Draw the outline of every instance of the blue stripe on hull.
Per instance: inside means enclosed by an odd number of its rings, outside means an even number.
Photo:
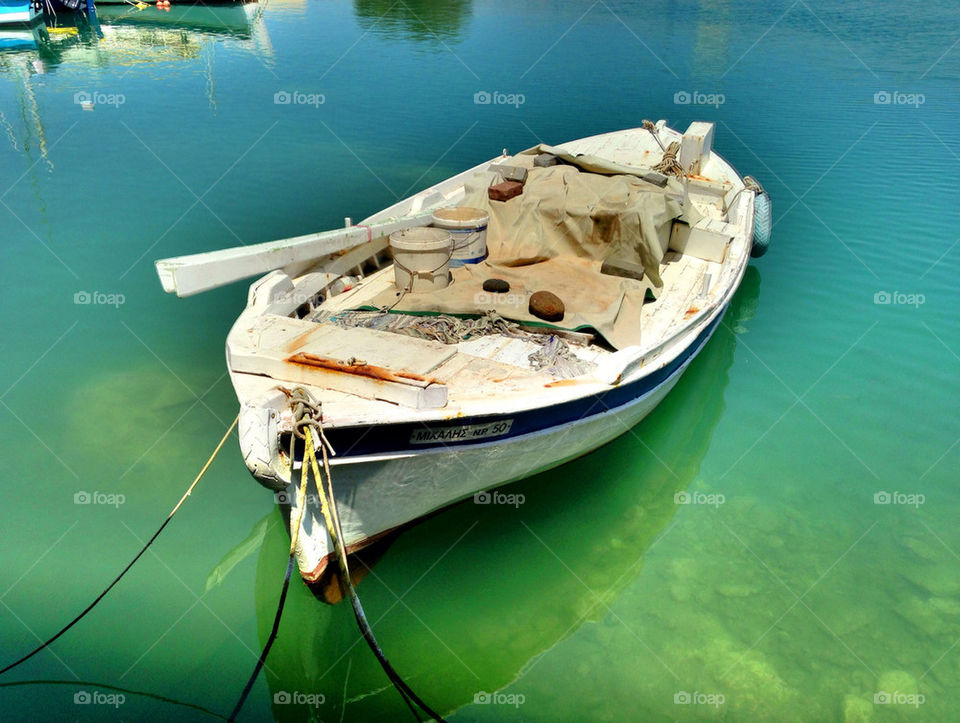
[[[511,420],[509,431],[501,436],[477,440],[486,443],[497,442],[559,426],[618,408],[647,394],[659,386],[696,355],[713,334],[723,317],[721,312],[677,358],[667,365],[636,381],[613,388],[606,392],[559,404],[505,415],[486,415],[439,421],[430,425],[419,423],[355,427],[328,429],[326,433],[340,460],[351,457],[400,452],[419,452],[440,447],[455,449],[470,445],[454,442],[419,443],[414,445],[410,443],[411,436],[419,430],[434,428],[446,429],[452,426],[489,425],[501,420]]]

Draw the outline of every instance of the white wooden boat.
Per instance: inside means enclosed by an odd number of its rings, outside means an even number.
[[[497,488],[584,455],[629,430],[662,400],[715,331],[744,274],[751,252],[762,253],[769,238],[769,200],[757,183],[740,175],[712,149],[713,124],[695,123],[683,134],[660,123],[591,137],[536,151],[481,164],[381,211],[356,226],[286,241],[157,261],[164,289],[185,296],[274,268],[250,287],[247,304],[227,338],[227,366],[240,403],[240,445],[250,473],[273,492],[286,513],[296,510],[303,445],[290,443],[295,422],[288,395],[299,386],[322,407],[324,430],[334,449],[332,477],[347,549],[352,552],[413,521],[470,497],[482,505],[510,499]],[[398,291],[386,235],[430,223],[436,208],[484,204],[490,215],[487,261],[456,267],[447,288],[425,292]],[[315,492],[307,496],[296,553],[303,579],[322,588],[330,582],[331,546]],[[565,318],[547,325],[528,313],[528,299],[543,283],[563,297]],[[518,168],[528,171],[523,194],[507,201],[485,201],[487,187]],[[641,273],[628,263],[609,264],[609,247],[643,246]],[[478,293],[481,279],[510,279],[510,293]],[[652,170],[676,142],[672,179]],[[598,199],[574,193],[581,183]],[[540,167],[552,155],[561,165]],[[657,212],[633,214],[639,206]]]

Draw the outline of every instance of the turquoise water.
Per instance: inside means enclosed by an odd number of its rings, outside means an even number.
[[[742,172],[756,175],[775,198],[773,250],[754,264],[720,330],[665,402],[631,433],[592,455],[511,487],[527,500],[521,507],[461,505],[399,536],[359,589],[381,644],[418,693],[452,720],[955,720],[960,714],[960,495],[958,491],[960,330],[957,314],[960,47],[955,44],[960,11],[952,3],[597,3],[387,2],[271,2],[252,24],[214,12],[195,12],[178,23],[153,8],[134,19],[104,21],[102,42],[86,27],[62,27],[36,47],[0,51],[0,258],[3,264],[0,402],[8,495],[0,516],[0,646],[5,664],[60,627],[103,588],[167,514],[237,411],[223,363],[223,339],[246,297],[243,283],[183,301],[163,295],[152,268],[156,258],[306,233],[367,215],[399,197],[499,153],[667,118],[676,128],[698,119],[717,121],[716,148]],[[153,548],[82,624],[22,667],[0,678],[0,719],[206,719],[229,714],[269,630],[285,562],[287,539],[271,496],[251,480],[233,442]],[[293,586],[277,643],[241,719],[395,720],[409,714],[357,634],[349,608],[319,605],[300,584]],[[101,101],[88,112],[74,100],[79,92]],[[514,103],[474,104],[483,91]],[[75,504],[80,492],[97,493],[93,504]]]

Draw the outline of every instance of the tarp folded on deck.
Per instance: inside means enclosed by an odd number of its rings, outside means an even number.
[[[473,315],[492,310],[504,318],[528,324],[537,324],[575,331],[587,331],[594,329],[617,349],[640,342],[639,314],[650,283],[599,273],[599,262],[584,258],[559,257],[520,267],[505,267],[486,262],[458,267],[452,270],[452,283],[444,289],[425,293],[407,293],[392,310],[410,313],[442,312],[446,314]],[[566,310],[562,321],[548,324],[528,312],[529,296],[539,290],[550,290],[563,300]],[[482,283],[491,277],[509,281],[510,291],[505,293],[493,293],[482,290]],[[375,298],[370,305],[374,308],[391,307],[397,300],[397,291],[390,290]]]
[[[598,260],[613,258],[641,266],[656,289],[662,286],[659,273],[663,244],[659,234],[669,234],[671,221],[683,212],[677,196],[682,197],[682,190],[673,184],[660,188],[633,175],[605,175],[582,171],[575,166],[561,165],[545,168],[533,167],[533,156],[521,154],[512,158],[508,164],[528,166],[528,178],[521,195],[506,202],[490,201],[487,197],[490,173],[479,173],[467,183],[463,205],[485,209],[491,216],[487,237],[489,260],[500,265],[519,265],[536,259],[566,256]]]
[[[526,322],[539,321],[527,311],[528,295],[541,289],[553,292],[564,301],[567,316],[555,326],[568,329],[594,328],[617,348],[640,343],[639,312],[648,290],[654,295],[662,285],[659,270],[673,220],[680,216],[682,191],[672,180],[663,188],[630,174],[606,175],[565,164],[545,168],[533,167],[533,154],[520,154],[503,163],[529,168],[523,194],[505,202],[490,201],[486,195],[493,176],[488,172],[478,173],[466,183],[466,195],[462,205],[486,210],[491,214],[487,232],[488,259],[486,263],[454,269],[452,285],[443,290],[405,295],[393,309],[399,311],[469,314],[493,310],[505,318]],[[643,280],[600,273],[605,259],[643,270]],[[482,281],[495,277],[510,281],[511,293],[496,295],[482,291]],[[376,306],[390,306],[397,300],[394,291],[376,298]],[[605,173],[617,173],[611,166]]]

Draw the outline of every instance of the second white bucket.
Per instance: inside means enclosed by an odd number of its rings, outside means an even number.
[[[435,210],[433,217],[433,223],[435,227],[447,230],[453,235],[454,245],[451,261],[451,266],[480,263],[487,256],[486,234],[489,217],[488,213],[480,209],[468,207],[454,207]]]
[[[445,288],[450,282],[449,264],[453,248],[453,238],[449,232],[438,228],[418,227],[390,234],[389,242],[394,258],[395,283],[398,289],[413,292],[422,292]]]

